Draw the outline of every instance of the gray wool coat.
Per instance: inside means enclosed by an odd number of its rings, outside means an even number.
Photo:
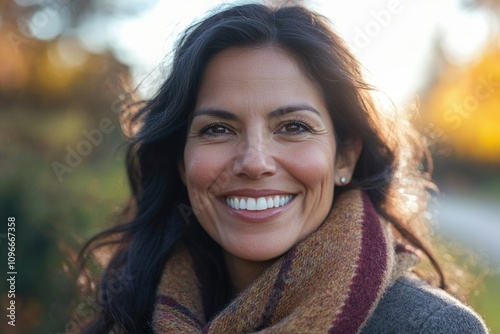
[[[489,333],[482,319],[471,309],[453,297],[441,290],[433,287],[413,276],[406,276],[397,280],[393,286],[387,290],[371,317],[360,334],[412,334],[416,333],[423,334],[478,334]]]

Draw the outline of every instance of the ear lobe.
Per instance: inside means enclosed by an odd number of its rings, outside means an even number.
[[[184,162],[182,159],[178,161],[177,166],[178,171],[181,179],[184,185],[186,185],[186,175]]]
[[[336,154],[335,169],[335,185],[343,186],[349,183],[352,178],[352,176],[362,149],[362,142],[359,138],[347,140],[339,149]]]

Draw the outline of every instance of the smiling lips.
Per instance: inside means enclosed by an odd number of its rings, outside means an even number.
[[[277,195],[273,196],[260,197],[256,198],[252,197],[247,197],[227,196],[225,199],[227,205],[232,208],[237,210],[260,211],[268,209],[281,207],[288,203],[292,199],[292,195]]]

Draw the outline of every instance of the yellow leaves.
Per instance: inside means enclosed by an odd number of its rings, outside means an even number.
[[[500,162],[500,48],[496,46],[490,46],[475,64],[470,64],[462,69],[448,67],[440,80],[430,93],[429,100],[423,112],[436,127],[442,129],[448,139],[455,149],[456,154],[461,158],[487,162]]]

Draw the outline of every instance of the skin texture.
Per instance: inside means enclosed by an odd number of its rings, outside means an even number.
[[[315,84],[305,75],[294,60],[285,52],[276,48],[231,48],[215,56],[206,67],[190,125],[183,160],[178,166],[196,216],[202,227],[224,249],[226,262],[230,276],[237,291],[242,289],[261,273],[266,266],[320,226],[329,213],[333,199],[335,184],[340,185],[340,178],[345,177],[349,182],[362,146],[358,141],[339,152],[336,147],[334,128],[323,98]],[[226,196],[245,196],[258,197],[279,194],[293,196],[289,203],[281,207],[258,211],[234,210],[225,203]]]

